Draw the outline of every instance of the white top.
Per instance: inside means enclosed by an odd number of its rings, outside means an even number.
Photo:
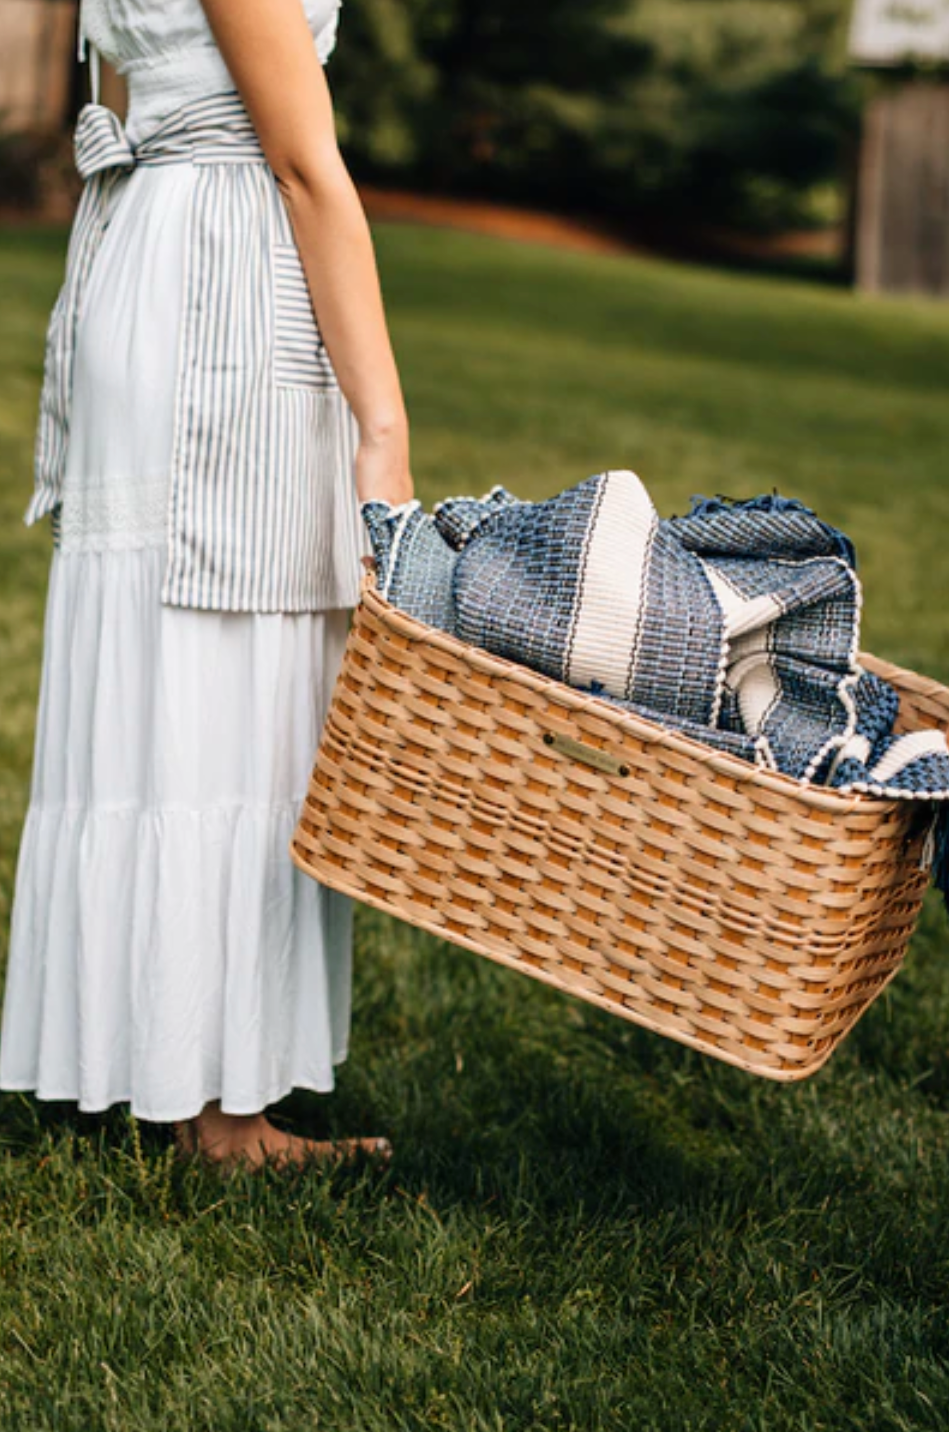
[[[236,89],[213,37],[200,0],[81,0],[80,39],[89,43],[126,78],[129,90],[129,109],[126,126],[131,143],[136,144],[153,131],[159,123],[183,104],[218,93],[231,92]],[[334,49],[341,0],[301,0],[322,64]]]

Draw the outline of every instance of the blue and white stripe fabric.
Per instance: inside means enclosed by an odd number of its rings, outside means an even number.
[[[397,509],[373,502],[363,509],[378,566],[380,590],[397,607],[472,644],[626,707],[710,745],[810,783],[887,797],[943,801],[949,799],[949,748],[942,730],[895,735],[896,691],[858,665],[861,590],[850,541],[796,501],[768,496],[742,503],[694,498],[690,515],[661,521],[641,481],[628,470],[602,474],[542,503],[519,502],[501,488],[480,501],[464,497],[444,503],[430,517],[414,502]]]
[[[25,521],[59,513],[63,497],[77,333],[89,276],[114,205],[131,170],[179,163],[194,167],[183,309],[162,602],[180,607],[259,612],[317,611],[352,606],[358,596],[360,528],[353,476],[358,431],[321,339],[285,207],[240,97],[229,91],[183,105],[138,146],[131,145],[118,117],[98,103],[84,107],[75,137],[77,169],[86,181],[70,242],[65,280],[50,321],[36,451],[36,487]]]

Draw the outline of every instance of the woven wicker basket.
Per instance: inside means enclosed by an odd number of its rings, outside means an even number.
[[[422,625],[384,602],[370,576],[365,582],[307,797],[290,849],[297,866],[323,883],[456,943],[760,1076],[793,1081],[817,1071],[903,960],[929,877],[921,865],[932,805],[843,796],[761,771]],[[901,730],[949,724],[949,689],[867,657],[901,692]]]

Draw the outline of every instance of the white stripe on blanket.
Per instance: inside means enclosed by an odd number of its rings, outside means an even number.
[[[586,688],[596,681],[612,692],[626,692],[630,685],[630,655],[636,653],[645,597],[644,585],[648,574],[650,550],[658,527],[658,517],[644,485],[632,471],[610,473],[581,564],[581,585],[571,642],[567,681],[575,687]]]
[[[780,687],[770,654],[769,632],[772,624],[782,614],[783,608],[777,600],[766,595],[750,600],[745,599],[710,562],[702,560],[702,565],[722,610],[729,647],[726,662],[726,684],[737,696],[745,731],[753,737],[758,735],[767,716],[780,696]]]
[[[703,568],[712,586],[721,608],[725,623],[726,636],[731,640],[747,633],[770,625],[783,614],[784,608],[780,601],[766,594],[747,600],[736,590],[722,573],[706,560],[700,559]]]
[[[910,733],[899,737],[870,772],[870,779],[883,784],[887,783],[910,763],[928,755],[946,755],[946,739],[943,732],[936,730],[924,730]]]

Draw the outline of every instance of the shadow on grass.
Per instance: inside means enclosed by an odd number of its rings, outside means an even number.
[[[546,1217],[582,1206],[594,1216],[614,1216],[621,1210],[732,1210],[818,1204],[846,1193],[861,1196],[896,1172],[893,1146],[903,1149],[907,1128],[946,1105],[949,1069],[944,1037],[949,1001],[941,971],[943,910],[931,901],[908,969],[823,1073],[802,1085],[782,1086],[751,1077],[369,911],[360,909],[353,1052],[332,1098],[296,1091],[273,1110],[275,1121],[313,1138],[383,1133],[395,1143],[394,1179],[400,1186],[456,1206],[527,1205]],[[133,1128],[147,1157],[159,1157],[172,1141],[169,1127],[131,1120],[124,1105],[99,1116],[80,1114],[75,1105],[0,1095],[0,1143],[7,1153],[27,1160],[58,1139],[94,1145],[102,1158],[127,1146]],[[873,1172],[873,1151],[883,1148],[890,1162]],[[926,1018],[919,1018],[921,986],[929,989]]]

